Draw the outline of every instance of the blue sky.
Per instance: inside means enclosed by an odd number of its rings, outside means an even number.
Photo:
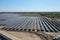
[[[15,11],[19,12],[28,11],[26,12],[30,11],[28,12],[32,11],[36,11],[34,12],[39,11],[39,12],[42,11],[60,11],[60,0],[0,0],[0,12],[17,12]]]

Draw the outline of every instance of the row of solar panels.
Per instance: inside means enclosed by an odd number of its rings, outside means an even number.
[[[6,27],[5,27],[2,29],[9,30],[17,30],[20,31],[18,30],[25,31],[38,31],[51,32],[60,32],[60,24],[56,23],[57,22],[49,21],[47,18],[43,17],[27,17],[23,18],[20,18],[15,20],[14,18],[14,20],[10,20],[6,23]]]

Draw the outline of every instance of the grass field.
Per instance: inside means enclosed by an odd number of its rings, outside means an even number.
[[[22,14],[25,16],[40,16],[40,14]]]
[[[21,14],[25,16],[45,16],[55,18],[55,17],[58,18],[60,17],[60,12],[0,12],[0,14],[6,14],[4,13],[9,14],[7,13],[12,14]]]

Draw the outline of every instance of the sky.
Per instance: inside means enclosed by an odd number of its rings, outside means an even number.
[[[60,11],[60,0],[0,0],[0,12],[45,12],[56,11]]]

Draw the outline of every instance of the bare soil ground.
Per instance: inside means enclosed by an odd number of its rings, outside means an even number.
[[[1,33],[6,36],[12,39],[13,40],[42,40],[40,37],[33,33],[25,32],[20,32],[12,31],[8,31],[0,30],[0,34]]]
[[[60,32],[55,33],[57,32],[46,32],[46,34],[51,35],[53,37],[60,35]]]
[[[45,33],[38,33],[41,34],[38,36],[38,35],[36,35],[35,33],[32,33],[33,32],[5,31],[5,30],[0,30],[0,33],[12,39],[12,40],[47,40],[43,38],[46,37],[47,39],[51,40],[51,38],[58,35],[60,35],[60,32],[58,32],[56,33],[56,32],[45,32]],[[41,36],[42,34],[43,36]],[[50,35],[52,35],[50,36]],[[44,37],[43,36],[44,36]]]

